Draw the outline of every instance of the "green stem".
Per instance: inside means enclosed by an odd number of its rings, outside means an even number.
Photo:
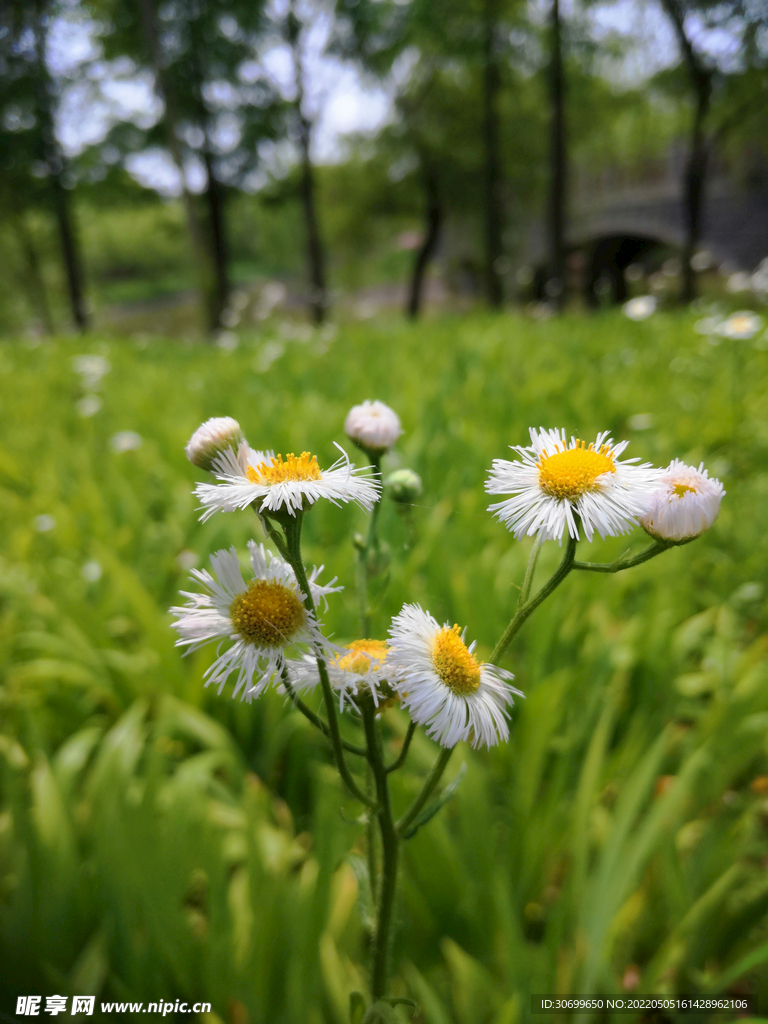
[[[528,561],[523,585],[518,603],[518,609],[528,601],[540,552],[543,545],[542,535],[540,532],[536,537]]]
[[[671,547],[678,546],[688,543],[695,538],[689,538],[682,541],[666,541],[658,538],[654,544],[633,558],[627,559],[623,556],[611,563],[573,562],[572,568],[578,570],[605,573],[615,573],[643,563],[657,556]]]
[[[289,561],[287,548],[284,540],[279,531],[275,527],[273,522],[267,517],[261,515],[257,511],[257,514],[263,524],[269,538],[276,546],[280,554],[285,560]],[[251,507],[256,511],[254,502]]]
[[[387,973],[396,888],[400,837],[394,823],[389,796],[387,772],[384,764],[379,737],[375,722],[375,709],[370,702],[364,702],[362,714],[368,749],[368,756],[374,779],[378,804],[377,815],[382,847],[381,883],[378,896],[378,909],[372,956],[371,992],[374,1002],[386,996]]]
[[[328,722],[329,736],[337,768],[347,788],[357,799],[370,808],[375,808],[376,804],[364,793],[353,779],[345,762],[334,698],[325,661],[316,649],[315,653],[319,677],[325,703]],[[316,611],[301,553],[301,533],[303,518],[303,511],[297,511],[295,517],[286,518],[285,526],[286,558],[293,569],[307,609],[315,619]]]
[[[330,730],[326,723],[305,704],[298,696],[292,686],[286,672],[283,672],[282,676],[283,684],[290,697],[294,707],[299,711],[316,727],[330,740]],[[366,749],[352,744],[346,741],[342,740],[342,745],[343,749],[358,756],[367,757]]]
[[[399,769],[405,763],[411,742],[416,729],[416,724],[410,721],[404,740],[402,748],[396,760],[386,768],[387,773],[393,772]]]
[[[438,784],[455,748],[443,748],[424,783],[421,791],[412,805],[399,821],[396,828],[398,835],[402,836],[415,819],[431,795]]]
[[[514,637],[527,619],[540,604],[555,590],[571,571],[574,566],[574,560],[577,540],[569,536],[565,553],[559,567],[550,579],[533,598],[518,606],[518,609],[490,655],[489,663],[496,664]]]
[[[381,497],[374,505],[370,515],[368,530],[364,545],[358,548],[357,567],[357,584],[362,637],[369,638],[371,628],[368,586],[368,564],[370,553],[378,549],[378,520],[382,501]],[[374,475],[381,483],[381,472],[380,468],[381,454],[368,453],[369,461],[374,471]]]

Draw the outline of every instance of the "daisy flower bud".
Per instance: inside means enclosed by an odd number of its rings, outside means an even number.
[[[366,400],[360,405],[354,406],[347,415],[344,426],[345,433],[359,447],[368,452],[375,454],[384,453],[393,447],[402,432],[401,424],[398,415],[383,402]]]
[[[418,474],[407,468],[401,468],[391,473],[384,482],[387,494],[396,504],[407,505],[412,503],[422,495],[422,481]]]
[[[650,496],[648,511],[639,520],[644,529],[653,536],[663,540],[678,541],[690,539],[699,535],[709,529],[717,517],[722,497],[725,493],[720,480],[710,479],[702,463],[695,469],[675,459],[661,476],[658,489]]]
[[[231,417],[216,417],[208,420],[197,429],[186,446],[185,451],[189,460],[197,467],[207,471],[211,471],[217,458],[230,449],[237,451],[239,446],[244,440],[244,435],[238,422]]]

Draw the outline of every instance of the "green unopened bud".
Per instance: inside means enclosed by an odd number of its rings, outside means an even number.
[[[245,439],[239,423],[230,417],[216,417],[208,420],[199,427],[192,436],[185,449],[188,459],[197,467],[207,471],[211,471],[217,458],[229,449],[236,452],[239,446]]]
[[[422,495],[422,484],[420,476],[412,470],[407,468],[401,468],[391,473],[384,482],[386,492],[391,500],[401,505],[410,505]]]

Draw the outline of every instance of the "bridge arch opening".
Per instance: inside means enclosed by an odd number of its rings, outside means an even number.
[[[575,247],[571,254],[572,265],[582,264],[582,279],[580,288],[588,305],[598,307],[604,294],[613,304],[622,304],[629,296],[627,270],[631,267],[637,268],[644,277],[659,269],[664,261],[677,250],[658,238],[637,234],[617,233],[600,236]]]

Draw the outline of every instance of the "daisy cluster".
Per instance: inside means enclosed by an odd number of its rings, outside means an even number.
[[[511,672],[480,660],[460,625],[440,622],[418,604],[406,604],[392,620],[386,639],[362,638],[340,647],[324,634],[317,608],[342,589],[334,579],[321,583],[322,566],[306,573],[276,535],[275,523],[287,533],[318,500],[354,504],[370,512],[381,495],[378,462],[402,434],[399,417],[381,402],[366,402],[352,409],[344,425],[349,438],[368,455],[371,465],[356,469],[345,453],[326,470],[310,452],[282,454],[251,448],[237,422],[227,417],[207,421],[195,433],[185,449],[191,462],[212,474],[216,482],[197,485],[203,518],[253,507],[280,548],[279,556],[251,541],[247,570],[234,549],[217,551],[211,558],[212,571],[192,569],[192,578],[201,589],[185,593],[187,604],[172,608],[180,645],[193,650],[210,641],[220,644],[205,679],[220,691],[233,678],[233,696],[250,701],[272,686],[296,699],[328,680],[341,711],[359,712],[365,700],[380,710],[397,700],[416,724],[446,749],[464,740],[475,746],[491,746],[509,737],[509,707],[517,694]],[[561,542],[566,530],[572,541],[620,535],[638,524],[657,540],[676,544],[709,529],[716,517],[724,490],[701,465],[697,469],[675,460],[665,470],[623,456],[627,445],[601,433],[589,444],[558,429],[531,429],[529,446],[515,446],[516,460],[495,459],[485,486],[489,494],[509,496],[488,506],[518,539],[529,536]]]
[[[565,532],[575,541],[581,534],[590,542],[596,532],[601,538],[622,535],[638,524],[659,540],[677,542],[693,538],[711,526],[717,516],[724,491],[721,482],[710,479],[702,464],[697,470],[676,459],[664,470],[635,459],[621,459],[629,442],[614,443],[605,431],[589,444],[573,436],[567,440],[565,430],[530,429],[531,445],[511,447],[520,457],[516,460],[495,459],[485,488],[489,494],[510,494],[509,498],[488,506],[516,537],[537,535],[543,540],[561,540]]]

